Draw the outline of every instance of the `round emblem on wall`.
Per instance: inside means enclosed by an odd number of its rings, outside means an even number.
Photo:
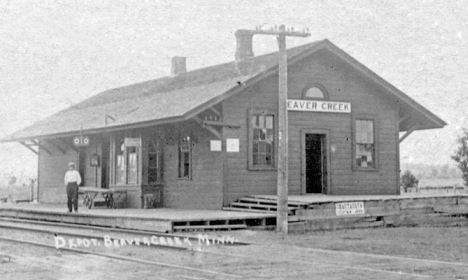
[[[75,136],[73,139],[73,144],[76,146],[89,146],[90,144],[90,138],[87,136]]]

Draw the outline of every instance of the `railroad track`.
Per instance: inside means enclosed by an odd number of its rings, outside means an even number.
[[[240,279],[244,276],[227,273],[220,271],[198,268],[190,266],[179,265],[163,262],[151,261],[133,257],[129,257],[116,254],[95,252],[85,250],[70,248],[59,248],[62,250],[74,253],[99,256],[109,258],[109,259],[154,266],[173,269],[181,271],[190,271],[192,274],[196,272],[196,275],[192,275],[193,279],[212,279],[213,276],[222,277],[219,279]],[[0,240],[10,242],[26,244],[36,246],[45,247],[51,249],[56,249],[54,245],[38,242],[24,240],[4,237],[0,237]],[[30,257],[9,255],[4,255],[4,258],[8,258],[8,262],[14,261],[15,259],[20,261],[24,258],[29,259],[29,261],[34,261],[44,263],[48,263],[42,259],[35,259]],[[168,279],[166,278],[160,277],[155,279]],[[183,277],[189,279],[189,277]],[[207,276],[210,278],[205,278]],[[172,276],[173,272],[171,272]]]
[[[9,242],[21,243],[48,248],[55,251],[63,251],[81,254],[90,254],[118,261],[135,263],[147,266],[155,267],[162,271],[167,271],[166,275],[154,279],[174,279],[171,275],[187,273],[177,279],[254,279],[258,276],[269,278],[286,279],[292,272],[296,275],[311,276],[327,279],[327,275],[342,275],[345,279],[354,276],[362,279],[364,275],[372,275],[381,279],[414,279],[444,276],[455,271],[462,275],[468,275],[468,264],[462,263],[383,255],[298,247],[290,245],[243,243],[239,242],[235,244],[248,246],[206,246],[206,239],[204,247],[178,248],[171,246],[139,246],[145,253],[138,257],[128,256],[125,250],[130,246],[116,248],[112,247],[112,252],[106,252],[98,247],[93,250],[86,248],[71,248],[64,246],[57,250],[55,244],[43,240],[33,241],[3,236],[0,239]],[[21,231],[38,234],[52,236],[52,232],[58,232],[57,225],[51,225],[56,228],[48,231],[39,227],[44,226],[42,222],[29,223],[25,226],[21,221],[12,221],[8,219],[0,219],[0,229],[15,231]],[[83,232],[80,238],[93,238],[100,234],[116,234],[115,238],[128,238],[128,234],[144,236],[154,233],[136,231],[72,225],[73,230],[82,229],[96,231],[91,234]],[[180,235],[155,233],[157,238],[184,238],[188,236]],[[195,236],[189,236],[193,242],[198,244],[199,238]],[[67,237],[72,239],[73,233],[65,233]]]
[[[134,236],[138,236],[133,239],[133,243],[137,240],[144,245],[182,250],[196,250],[198,244],[210,242],[210,244],[215,246],[230,245],[247,245],[250,243],[240,242],[233,238],[224,238],[224,240],[214,236],[209,236],[205,234],[191,235],[186,235],[163,233],[154,231],[138,230],[123,229],[104,227],[72,224],[44,221],[39,221],[19,219],[9,218],[0,218],[0,228],[4,228],[34,231],[49,234],[87,239],[105,240],[106,237],[111,238],[113,243],[116,240],[120,241],[129,235]],[[99,232],[94,234],[84,233],[90,231]]]
[[[170,234],[157,232],[97,227],[49,222],[0,218],[0,240],[15,243],[50,249],[50,252],[69,252],[78,254],[99,256],[123,262],[129,262],[158,268],[158,271],[168,271],[165,273],[178,275],[177,279],[192,279],[187,275],[192,275],[193,279],[238,279],[244,277],[231,273],[226,273],[219,270],[204,268],[199,265],[180,265],[176,263],[154,260],[150,258],[133,257],[134,253],[127,253],[132,246],[134,250],[152,252],[167,254],[178,252],[182,254],[192,254],[201,250],[200,245],[205,246],[209,243],[211,247],[227,245],[247,245],[231,238],[232,242],[218,242],[218,238],[205,235],[197,236]],[[20,262],[26,260],[46,265],[54,262],[28,256],[5,255],[4,259],[13,260]],[[57,240],[67,240],[63,243],[57,244]],[[74,265],[64,264],[63,267],[69,268]],[[69,240],[73,240],[73,246],[69,246]],[[161,277],[153,279],[174,279]]]

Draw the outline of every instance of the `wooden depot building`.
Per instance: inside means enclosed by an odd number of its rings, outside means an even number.
[[[277,166],[278,52],[255,57],[252,51],[252,34],[240,29],[236,34],[237,48],[233,62],[186,72],[185,57],[173,57],[171,76],[105,91],[4,138],[3,142],[19,142],[38,154],[38,196],[40,202],[65,202],[64,174],[70,161],[75,161],[84,180],[82,185],[127,190],[127,208],[160,207],[199,209],[219,209],[247,195],[274,195],[277,191]],[[445,122],[327,40],[322,40],[287,50],[288,63],[289,195],[327,194],[331,195],[399,194],[399,143],[413,131],[444,127]],[[407,132],[401,138],[399,132]]]

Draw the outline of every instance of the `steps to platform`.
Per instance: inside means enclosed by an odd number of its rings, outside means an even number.
[[[228,211],[240,211],[244,212],[267,213],[277,213],[277,201],[274,199],[260,198],[252,196],[248,196],[240,198],[235,202],[231,203],[229,207],[224,207],[223,210]],[[308,205],[308,203],[292,201],[288,201],[288,215],[294,215],[296,210],[305,209]]]
[[[246,196],[248,197],[243,197],[238,200],[239,202],[256,204],[263,205],[277,205],[277,199],[272,199],[260,197],[252,196]],[[289,200],[288,201],[288,206],[291,207],[303,208],[307,207],[310,203],[306,202],[293,201]]]

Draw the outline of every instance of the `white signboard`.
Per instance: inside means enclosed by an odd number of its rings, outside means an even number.
[[[222,151],[222,141],[220,140],[211,140],[210,143],[210,150],[213,151]]]
[[[228,139],[230,138],[226,139],[226,151],[229,152],[239,152],[239,139]]]
[[[342,113],[351,113],[351,103],[347,102],[338,102],[324,101],[304,100],[300,100],[288,99],[287,104],[287,109],[291,111],[304,111],[319,112]]]
[[[140,147],[141,145],[141,138],[125,138],[124,141],[125,146],[129,147],[133,146],[134,147]]]
[[[348,215],[356,215],[365,214],[364,206],[364,202],[346,202],[342,203],[335,203],[336,210],[336,214],[337,216]]]

